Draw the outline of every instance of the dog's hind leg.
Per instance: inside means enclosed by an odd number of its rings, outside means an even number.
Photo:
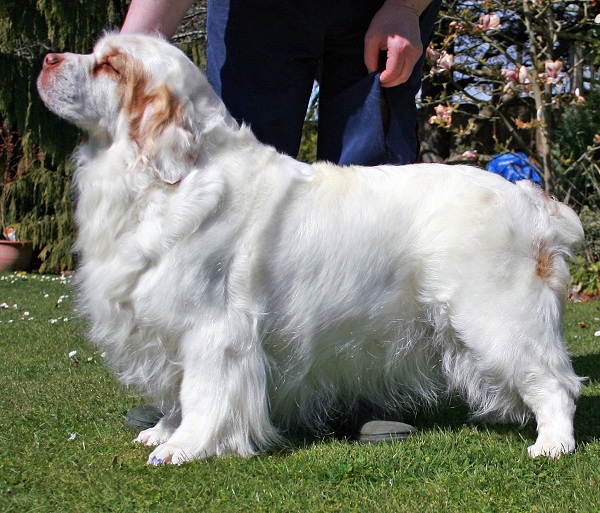
[[[530,286],[508,286],[487,296],[483,294],[456,302],[461,305],[449,314],[456,334],[456,348],[446,359],[446,369],[451,386],[461,392],[471,406],[483,416],[492,416],[501,420],[524,421],[530,411],[536,418],[538,435],[537,440],[528,450],[532,457],[543,455],[555,457],[575,449],[573,422],[576,401],[582,381],[575,375],[561,334],[562,312],[562,295],[545,286],[534,283]]]
[[[549,374],[541,373],[531,377],[531,382],[522,387],[522,393],[524,401],[532,410],[536,418],[538,435],[535,443],[528,448],[529,455],[533,457],[542,456],[548,456],[554,458],[560,457],[561,454],[575,451],[575,442],[573,422],[575,411],[575,400],[574,393],[559,380]]]
[[[217,321],[215,317],[188,335],[183,344],[183,376],[180,393],[181,423],[166,443],[159,445],[150,455],[148,463],[155,465],[166,463],[179,464],[190,460],[207,458],[215,455],[234,454],[241,456],[251,456],[259,448],[264,448],[278,441],[278,435],[270,420],[267,393],[267,364],[258,340],[252,328],[252,321],[242,316],[230,316],[227,320]]]

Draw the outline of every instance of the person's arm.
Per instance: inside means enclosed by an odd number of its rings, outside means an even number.
[[[379,69],[379,51],[387,51],[387,56],[385,68],[381,73],[380,80],[382,87],[391,87],[406,82],[410,76],[414,66],[423,53],[419,23],[419,18],[432,0],[386,0],[381,8],[372,19],[370,26],[365,36],[365,47],[364,54],[365,64],[370,73]]]
[[[193,0],[132,0],[129,7],[126,17],[121,29],[121,33],[137,33],[156,34],[157,32],[168,38],[173,36],[179,24],[193,3]]]

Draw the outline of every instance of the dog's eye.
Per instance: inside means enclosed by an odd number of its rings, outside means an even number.
[[[105,72],[113,74],[119,74],[119,72],[108,60],[104,60],[96,63],[94,67],[94,73]]]

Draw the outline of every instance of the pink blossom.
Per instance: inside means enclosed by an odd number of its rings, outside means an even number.
[[[426,51],[426,55],[428,59],[434,62],[437,62],[440,57],[440,53],[434,49],[430,46],[428,46]]]
[[[563,66],[563,62],[560,60],[551,61],[553,60],[546,60],[545,67],[548,77],[552,79],[556,79]]]
[[[434,109],[437,116],[442,117],[447,116],[445,115],[451,114],[452,110],[452,106],[446,106],[439,104],[434,108]]]
[[[510,89],[514,84],[518,84],[522,85],[525,90],[529,90],[531,83],[528,72],[527,68],[523,65],[518,69],[506,69],[504,68],[500,70],[501,74],[507,79],[507,83],[504,88],[504,92]]]
[[[453,108],[450,106],[446,106],[439,104],[434,108],[435,115],[430,117],[429,123],[442,125],[448,127],[452,126],[452,112]]]
[[[531,84],[528,74],[528,69],[523,65],[518,69],[508,69],[502,68],[500,71],[503,76],[505,76],[508,81],[520,84]]]
[[[507,80],[511,82],[518,83],[519,79],[519,74],[516,69],[506,69],[504,68],[500,70],[501,74],[506,77]]]
[[[501,27],[500,18],[497,14],[486,14],[481,16],[479,20],[479,25],[476,25],[477,28],[484,31],[493,30],[497,30]]]
[[[454,59],[454,55],[448,53],[444,50],[441,54],[437,51],[428,47],[427,52],[427,57],[431,60],[435,62],[435,66],[434,71],[437,73],[441,73],[450,71],[453,65]]]
[[[529,78],[529,74],[527,68],[523,65],[519,68],[518,83],[526,85],[532,84]]]
[[[478,156],[478,154],[476,150],[468,150],[464,152],[463,152],[462,156],[468,160],[477,160]]]
[[[443,52],[437,63],[441,70],[445,71],[449,71],[452,68],[454,59],[454,55],[452,54],[448,54],[447,52]]]

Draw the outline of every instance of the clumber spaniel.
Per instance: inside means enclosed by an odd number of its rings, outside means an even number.
[[[490,173],[469,167],[438,165],[363,168],[301,163],[258,142],[250,130],[234,121],[198,69],[179,50],[158,38],[134,35],[106,35],[89,55],[48,54],[37,83],[41,97],[50,110],[88,132],[90,137],[75,153],[79,266],[77,274],[82,309],[89,319],[91,338],[105,353],[123,383],[134,386],[161,404],[166,414],[156,427],[142,431],[135,441],[156,446],[148,463],[172,463],[230,453],[247,456],[281,442],[285,430],[296,425],[314,427],[333,411],[350,410],[364,402],[391,409],[420,400],[431,402],[443,392],[460,393],[477,416],[502,421],[524,421],[533,412],[539,433],[528,454],[555,456],[575,450],[573,418],[581,380],[574,374],[561,333],[561,317],[570,276],[564,260],[571,246],[582,238],[582,227],[575,214],[528,182],[513,184]]]

